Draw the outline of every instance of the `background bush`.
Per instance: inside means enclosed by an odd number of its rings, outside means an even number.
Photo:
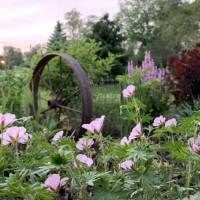
[[[1,70],[0,77],[0,81],[1,85],[0,90],[0,106],[1,112],[9,112],[14,113],[18,116],[25,116],[30,114],[29,111],[29,105],[32,99],[31,98],[29,86],[30,80],[31,74],[32,76],[32,72],[30,69],[24,68],[17,68],[19,67],[8,70]]]
[[[183,50],[179,55],[172,56],[170,59],[169,68],[168,86],[174,95],[177,103],[180,103],[186,101],[192,102],[193,98],[195,98],[199,97],[200,93],[200,86],[199,88],[200,80],[200,43],[197,43],[195,47],[195,48]]]

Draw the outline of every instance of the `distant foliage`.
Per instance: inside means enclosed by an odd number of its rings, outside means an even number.
[[[13,46],[4,46],[3,49],[3,55],[5,59],[6,64],[5,62],[7,68],[11,68],[16,66],[20,66],[23,62],[23,55],[20,49],[12,47]]]
[[[83,33],[84,26],[84,22],[82,18],[81,19],[81,14],[78,10],[74,9],[73,9],[70,11],[65,13],[64,17],[65,19],[65,25],[64,23],[66,30],[67,34],[67,38],[70,40],[73,40],[80,39]]]
[[[191,102],[193,98],[195,98],[199,97],[200,93],[200,89],[199,85],[200,83],[200,43],[197,43],[195,47],[196,48],[183,50],[180,55],[176,55],[171,57],[170,59],[169,70],[168,85],[169,87],[172,91],[176,98],[176,102],[179,103],[184,102],[182,101],[187,101]]]
[[[127,38],[126,48],[127,48],[129,55],[133,57],[135,61],[140,63],[142,59],[144,53],[148,48],[153,54],[157,65],[161,66],[165,66],[170,55],[178,53],[181,49],[189,47],[197,42],[199,38],[199,18],[200,0],[193,1],[173,0],[121,0],[120,1],[119,23],[121,23],[122,30]],[[137,51],[133,51],[133,49],[137,49]]]
[[[110,72],[114,62],[117,56],[111,53],[108,53],[108,57],[102,59],[99,55],[98,57],[98,53],[102,48],[99,43],[95,42],[95,40],[90,40],[80,39],[80,40],[69,42],[69,47],[66,53],[76,58],[78,61],[83,67],[83,68],[88,75],[90,80],[95,82],[99,80],[108,76]]]
[[[30,79],[32,71],[30,71],[24,68],[17,68],[19,69],[14,69],[1,71],[0,76],[0,84],[1,82],[0,91],[0,109],[4,112],[13,112],[17,114],[17,116],[27,115],[31,114],[29,112],[29,105],[32,100],[30,95],[29,84]]]
[[[46,45],[41,45],[40,44],[33,46],[29,51],[25,52],[24,53],[24,62],[23,66],[29,68],[34,69],[36,65],[42,57],[42,55],[47,53],[47,50]]]

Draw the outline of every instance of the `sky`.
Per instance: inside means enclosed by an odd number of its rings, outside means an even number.
[[[62,23],[64,20],[64,13],[65,13],[75,8],[82,13],[83,17],[90,15],[95,15],[100,16],[107,12],[112,16],[118,12],[119,8],[118,0],[5,0],[0,0],[0,53],[2,53],[2,46],[12,46],[23,49],[21,51],[28,51],[30,47],[35,45],[39,43],[45,43],[53,31],[56,21],[60,20]]]

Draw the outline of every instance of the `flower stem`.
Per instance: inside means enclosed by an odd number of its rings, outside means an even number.
[[[186,187],[189,188],[190,186],[191,179],[192,165],[190,161],[187,166],[187,170],[186,179]]]
[[[17,161],[19,161],[19,155],[18,146],[17,142],[14,146],[15,148],[15,152]]]

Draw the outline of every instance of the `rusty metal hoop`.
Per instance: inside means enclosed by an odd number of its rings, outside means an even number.
[[[33,111],[33,116],[37,115],[38,109],[38,95],[39,85],[43,71],[47,65],[53,58],[57,57],[63,60],[69,64],[70,64],[71,69],[77,80],[80,91],[82,108],[82,119],[78,133],[75,134],[75,138],[79,138],[85,131],[81,126],[82,124],[90,122],[92,117],[92,101],[91,92],[88,80],[86,75],[83,69],[79,63],[72,57],[68,55],[64,54],[55,53],[51,53],[46,55],[38,62],[38,63],[33,73],[32,78],[30,85],[31,91],[32,91],[33,103],[32,107]]]

